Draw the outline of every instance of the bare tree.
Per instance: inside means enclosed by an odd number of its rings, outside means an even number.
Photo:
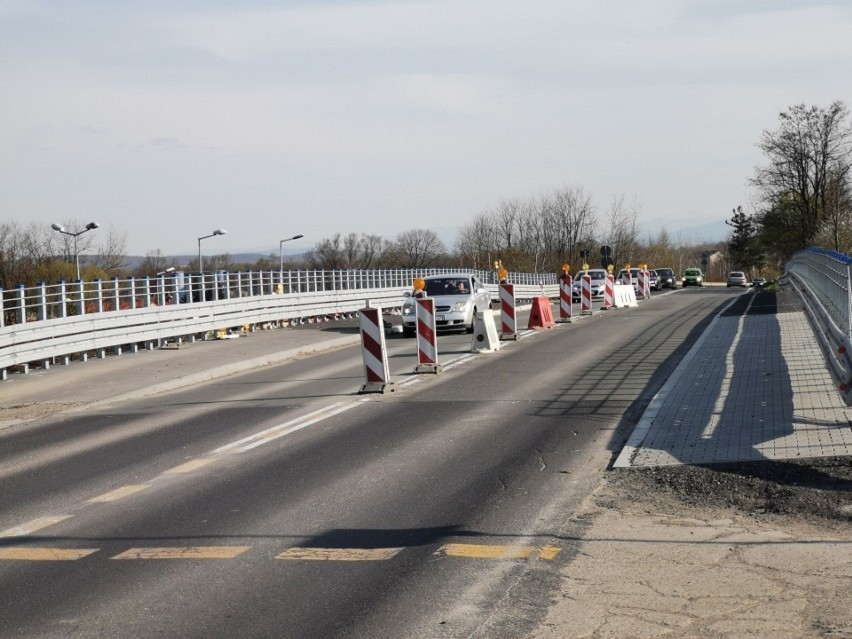
[[[628,207],[624,194],[614,198],[607,214],[604,230],[601,241],[612,248],[613,259],[616,266],[620,267],[627,263],[633,263],[640,257],[638,249],[638,234],[637,229],[638,203]]]
[[[432,230],[416,228],[399,234],[396,239],[396,246],[402,261],[401,265],[410,268],[423,268],[435,265],[446,252],[445,246],[436,233]]]
[[[849,180],[841,180],[837,176],[831,175],[826,193],[824,219],[815,238],[815,245],[843,253],[847,255],[852,255],[852,187]]]
[[[169,266],[168,261],[160,249],[154,249],[147,252],[144,259],[134,272],[135,276],[154,276],[158,273],[166,270]]]
[[[308,252],[307,259],[314,268],[323,269],[340,269],[346,267],[342,246],[341,237],[340,233],[337,233],[330,238],[326,238],[317,243],[312,251]]]
[[[119,232],[112,226],[110,226],[105,237],[100,244],[97,255],[94,261],[96,265],[110,276],[118,275],[125,265],[126,252],[126,233]]]
[[[462,226],[456,240],[455,250],[458,256],[470,266],[476,269],[490,269],[498,251],[498,243],[496,227],[492,218],[488,213],[480,213],[470,222]]]
[[[846,121],[848,110],[843,102],[838,101],[826,108],[801,104],[793,106],[779,115],[779,127],[774,131],[764,131],[759,146],[768,160],[768,165],[756,168],[751,182],[759,191],[763,207],[760,221],[765,242],[777,248],[779,253],[786,255],[811,243],[819,231],[826,214],[832,181],[847,182],[852,161],[852,127]]]

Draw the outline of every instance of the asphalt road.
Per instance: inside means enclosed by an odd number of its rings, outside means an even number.
[[[390,369],[401,386],[393,394],[357,396],[362,374],[360,349],[348,348],[257,370],[159,396],[36,421],[0,433],[0,553],[0,637],[519,637],[540,623],[558,586],[559,568],[572,559],[585,523],[571,516],[596,485],[651,398],[709,320],[733,292],[699,288],[660,297],[638,308],[601,314],[512,343],[499,352],[468,359],[469,335],[445,335],[438,340],[442,362],[458,361],[441,375],[414,375],[413,339],[388,338]]]

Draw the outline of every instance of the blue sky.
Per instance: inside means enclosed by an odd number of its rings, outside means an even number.
[[[667,228],[672,235],[723,220],[736,205],[750,206],[748,179],[762,159],[755,145],[763,129],[775,129],[779,112],[796,103],[827,105],[838,98],[850,104],[848,72],[852,65],[852,2],[634,0],[313,2],[161,2],[0,0],[0,221],[97,221],[127,234],[129,252],[194,253],[197,238],[223,226],[229,235],[205,241],[205,253],[277,249],[278,239],[302,232],[304,248],[336,232],[376,233],[390,238],[415,226],[437,229],[444,235],[505,198],[530,198],[559,186],[584,185],[602,214],[618,195],[639,204],[643,229]]]

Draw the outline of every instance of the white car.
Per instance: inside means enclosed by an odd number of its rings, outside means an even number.
[[[603,269],[590,269],[587,271],[578,271],[573,281],[572,290],[572,298],[574,302],[579,302],[581,298],[581,277],[587,274],[591,277],[591,290],[592,298],[604,298],[607,271]]]
[[[485,286],[478,277],[469,273],[455,273],[451,274],[425,276],[425,292],[427,297],[435,300],[436,330],[456,328],[465,329],[469,334],[474,332],[476,311],[491,309],[491,298]],[[406,293],[402,308],[402,318],[403,334],[408,337],[413,337],[416,333],[416,321],[414,291]]]

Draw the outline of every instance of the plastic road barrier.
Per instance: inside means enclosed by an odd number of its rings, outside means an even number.
[[[516,325],[516,307],[514,289],[514,284],[502,283],[500,287],[501,317],[501,340],[518,340]]]
[[[394,385],[388,381],[390,377],[381,308],[366,307],[359,311],[360,321],[359,319],[362,347],[362,353],[364,365],[365,382],[358,391],[362,394],[374,392],[383,393],[394,390]]]
[[[573,310],[572,291],[572,279],[570,275],[565,275],[560,281],[560,322],[570,322],[572,317]]]
[[[592,314],[592,299],[591,276],[587,274],[582,276],[581,277],[581,314],[586,315]]]
[[[611,310],[614,306],[614,276],[610,273],[605,276],[604,302],[603,307],[604,310]]]
[[[413,371],[417,373],[437,373],[441,371],[441,367],[438,362],[435,311],[434,299],[423,297],[415,298],[418,362]]]

